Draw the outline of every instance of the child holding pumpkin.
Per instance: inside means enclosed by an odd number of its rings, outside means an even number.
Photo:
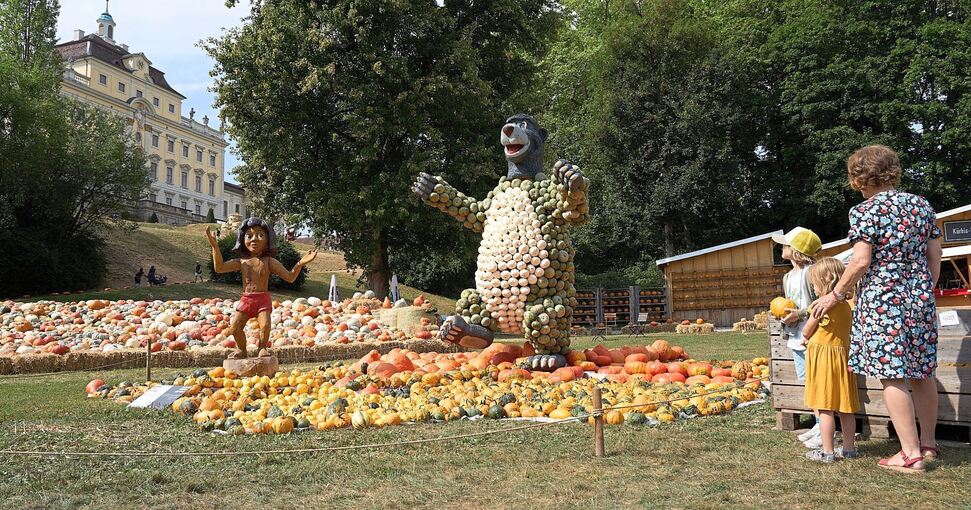
[[[806,374],[805,339],[802,332],[809,314],[809,307],[817,297],[808,279],[808,274],[816,256],[821,248],[821,240],[812,230],[797,226],[784,235],[773,235],[772,240],[783,247],[782,258],[789,261],[793,268],[783,278],[783,285],[786,298],[795,303],[796,307],[784,309],[788,314],[782,320],[784,324],[783,335],[792,354],[795,366],[797,379],[801,381],[805,380]],[[808,448],[819,448],[820,438],[818,414],[816,423],[810,430],[798,436],[800,441],[805,441]]]
[[[820,319],[810,316],[807,321],[803,333],[804,337],[810,339],[806,351],[806,382],[803,401],[807,407],[818,410],[822,448],[807,452],[806,457],[811,460],[830,463],[839,457],[850,458],[858,456],[854,446],[855,426],[855,414],[860,408],[856,375],[847,369],[850,332],[852,324],[852,309],[846,301],[842,301]],[[835,258],[822,258],[809,269],[809,279],[817,295],[823,296],[831,293],[844,271],[844,264]],[[838,412],[843,434],[843,448],[834,450],[835,416]]]

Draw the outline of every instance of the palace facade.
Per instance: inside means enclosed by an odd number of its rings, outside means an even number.
[[[225,182],[225,153],[227,145],[221,125],[217,128],[211,126],[208,116],[196,121],[194,109],[183,117],[183,96],[168,83],[163,72],[156,68],[144,53],[131,51],[127,45],[118,43],[115,38],[116,23],[108,12],[103,12],[97,20],[97,33],[87,35],[81,30],[75,30],[72,40],[58,44],[56,48],[64,59],[65,67],[61,90],[64,95],[114,113],[130,121],[132,137],[143,149],[149,160],[151,183],[147,198],[137,203],[136,214],[141,220],[148,220],[154,212],[161,223],[183,225],[204,220],[211,209],[216,219],[224,221],[235,212],[248,218],[250,205],[242,187]]]

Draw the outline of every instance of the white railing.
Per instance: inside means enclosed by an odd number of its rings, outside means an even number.
[[[85,86],[90,86],[90,78],[83,75],[77,73],[71,69],[67,69],[64,73],[64,77],[68,80],[72,80],[81,84]]]

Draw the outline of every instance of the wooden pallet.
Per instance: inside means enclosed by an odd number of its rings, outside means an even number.
[[[938,423],[942,426],[954,427],[971,432],[971,309],[953,309],[958,317],[958,324],[939,326],[938,363],[936,374],[939,397]],[[777,414],[776,428],[780,430],[797,430],[800,426],[800,417],[813,414],[803,403],[804,383],[797,380],[791,353],[782,338],[782,323],[770,317],[768,332],[769,336],[772,401]],[[862,409],[858,416],[861,420],[861,430],[867,437],[889,437],[892,427],[883,397],[882,385],[878,379],[858,377],[858,388]],[[953,310],[940,309],[939,314]]]

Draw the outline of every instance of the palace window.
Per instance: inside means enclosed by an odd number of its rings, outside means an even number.
[[[153,161],[152,161],[150,165],[151,175],[152,181],[156,181],[158,180],[158,176],[157,174],[158,170],[158,166],[157,162]]]
[[[240,211],[240,207],[239,204],[235,204],[235,212],[237,215]]]
[[[159,99],[158,97],[153,97],[153,106],[158,107],[159,107],[160,104]]]
[[[197,156],[196,158],[198,162],[202,162],[203,153],[201,150],[197,150]]]
[[[182,171],[181,176],[181,187],[185,189],[188,189],[188,172],[186,171]]]
[[[225,201],[223,203],[223,216],[224,218],[228,216],[228,203],[229,202]]]
[[[143,97],[143,92],[141,90],[137,90],[136,88],[136,97],[140,97],[139,98]]]
[[[211,196],[215,196],[215,180],[211,179],[209,181],[209,195]]]
[[[201,206],[197,204],[195,206],[195,212],[197,215],[201,215]]]
[[[107,76],[103,74],[100,74],[99,77],[99,83],[102,85],[107,85]]]
[[[202,191],[202,180],[201,176],[196,176],[195,179],[195,191],[199,193],[203,192]]]
[[[160,147],[159,146],[159,135],[153,133],[152,138],[152,146],[156,148]]]
[[[188,205],[186,200],[182,200],[181,203],[181,208],[185,210],[189,209],[187,208]]]
[[[172,198],[170,197],[166,197],[166,205],[171,206],[172,206]]]
[[[167,167],[166,172],[166,183],[170,185],[174,184],[173,183],[173,168],[171,167]],[[171,205],[171,201],[169,201],[169,205]]]
[[[188,158],[189,156],[189,150],[188,146],[185,146],[184,144],[182,153],[183,157]]]
[[[216,159],[215,155],[210,155],[209,160],[209,164],[214,167],[216,164]]]
[[[139,144],[142,140],[142,136],[141,132],[136,132],[135,137],[136,142],[139,142]]]
[[[174,141],[170,140],[168,140],[167,145],[167,149],[170,153],[174,152]]]
[[[120,82],[118,84],[118,91],[124,93],[126,89],[126,87],[124,83]]]
[[[170,103],[168,106],[168,109],[169,113],[175,113],[175,105]]]

